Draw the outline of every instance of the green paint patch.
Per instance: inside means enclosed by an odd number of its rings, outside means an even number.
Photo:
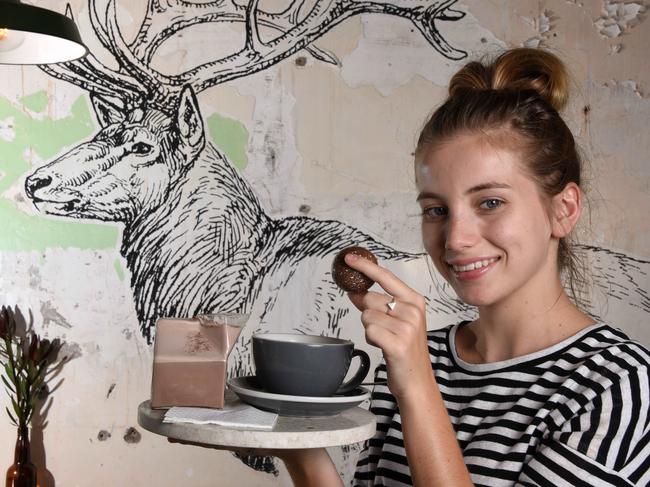
[[[211,138],[218,147],[239,170],[243,170],[247,164],[246,150],[249,136],[247,129],[241,122],[217,114],[213,114],[207,119],[208,130]]]
[[[118,277],[120,281],[124,281],[125,277],[125,274],[123,269],[121,263],[120,259],[115,259],[114,264],[114,268]]]
[[[20,99],[20,103],[27,108],[36,113],[44,112],[47,107],[48,101],[48,97],[46,91],[41,91],[30,95],[28,95]]]
[[[35,215],[29,215],[17,210],[13,203],[5,199],[0,199],[0,222],[2,222],[2,232],[0,232],[0,251],[16,252],[37,250],[42,252],[47,248],[59,247],[64,248],[100,249],[115,248],[118,243],[119,232],[116,228],[100,224],[83,224]]]
[[[0,137],[0,222],[2,222],[0,234],[0,251],[22,251],[41,250],[52,247],[94,249],[115,248],[119,239],[119,230],[116,226],[27,214],[15,205],[13,201],[1,196],[7,189],[34,170],[26,159],[32,152],[44,161],[51,161],[64,150],[89,137],[96,129],[85,97],[80,97],[74,102],[68,115],[60,119],[45,117],[37,120],[24,111],[23,106],[36,113],[41,113],[46,109],[48,101],[46,92],[39,92],[20,99],[20,104],[15,104],[0,95],[0,121],[4,127]]]

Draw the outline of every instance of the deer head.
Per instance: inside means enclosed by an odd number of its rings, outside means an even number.
[[[96,115],[103,127],[91,140],[81,144],[39,169],[26,179],[25,190],[40,211],[59,216],[129,222],[143,212],[157,207],[166,199],[168,191],[193,163],[205,145],[203,123],[193,89],[188,86],[183,89],[177,106],[171,115],[157,108],[146,109],[136,108],[125,113],[99,97],[93,99]]]
[[[460,59],[466,54],[449,46],[434,27],[437,20],[458,20],[465,15],[450,8],[458,0],[408,0],[402,8],[400,0],[370,2],[366,0],[295,0],[283,12],[269,13],[258,8],[258,0],[250,0],[245,7],[232,0],[194,3],[183,0],[150,0],[139,30],[131,43],[124,39],[118,25],[115,0],[109,0],[102,17],[97,12],[97,0],[89,0],[90,19],[97,38],[119,66],[116,70],[99,61],[92,53],[83,59],[58,65],[40,66],[43,70],[55,77],[72,83],[90,92],[101,129],[92,139],[81,144],[35,172],[26,179],[25,190],[38,209],[50,214],[72,217],[128,222],[163,202],[174,184],[192,164],[205,145],[204,129],[195,94],[217,84],[264,69],[303,49],[321,61],[337,63],[332,55],[310,44],[346,18],[363,13],[383,13],[408,18],[440,53],[451,59]],[[194,67],[178,75],[163,74],[150,67],[151,61],[161,44],[183,29],[203,23],[243,24],[246,34],[244,46],[232,55]],[[261,39],[260,27],[277,34]]]

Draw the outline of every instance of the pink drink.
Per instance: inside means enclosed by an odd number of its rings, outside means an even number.
[[[228,354],[235,344],[247,315],[207,315],[194,319],[163,318],[158,320],[156,330],[151,397],[151,408],[166,408],[174,406],[186,406],[222,408],[224,404],[224,396]],[[245,316],[233,321],[232,316]]]

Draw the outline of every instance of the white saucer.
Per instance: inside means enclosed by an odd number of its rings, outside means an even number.
[[[327,397],[298,396],[269,393],[260,386],[255,376],[244,376],[227,380],[228,387],[239,396],[242,401],[264,410],[275,412],[282,415],[291,416],[325,416],[334,415],[345,410],[356,406],[365,400],[370,398],[370,393],[367,389],[359,387],[349,393]]]

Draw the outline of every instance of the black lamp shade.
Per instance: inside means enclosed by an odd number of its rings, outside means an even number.
[[[42,8],[24,4],[16,0],[0,0],[0,64],[47,64],[70,61],[86,55],[88,51],[82,42],[77,28],[73,20],[64,15]]]

